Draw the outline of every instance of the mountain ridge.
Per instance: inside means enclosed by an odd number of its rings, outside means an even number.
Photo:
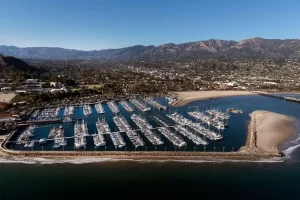
[[[0,53],[10,56],[21,58],[40,59],[88,59],[111,60],[129,61],[140,60],[161,60],[192,59],[223,56],[240,57],[276,58],[287,58],[300,59],[300,39],[266,39],[258,37],[254,38],[250,38],[239,41],[229,40],[221,40],[213,39],[177,44],[171,43],[158,45],[158,46],[151,45],[147,46],[141,45],[137,45],[116,49],[90,50],[90,51],[71,49],[67,49],[59,47],[22,47],[0,45]]]

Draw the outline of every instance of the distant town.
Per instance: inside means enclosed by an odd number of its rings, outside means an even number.
[[[187,91],[230,90],[265,91],[298,91],[300,82],[300,61],[289,59],[265,59],[243,58],[224,58],[221,57],[183,61],[169,61],[165,60],[152,62],[139,61],[131,62],[111,62],[84,60],[45,60],[29,59],[20,64],[19,59],[13,64],[7,64],[1,69],[0,84],[2,96],[5,94],[7,98],[2,98],[0,107],[2,115],[16,116],[20,117],[28,115],[36,107],[42,107],[60,104],[58,105],[92,103],[100,100],[105,101],[109,100],[129,98],[133,97],[164,96],[170,95],[174,92]]]

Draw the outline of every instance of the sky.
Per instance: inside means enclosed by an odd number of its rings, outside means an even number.
[[[159,45],[169,43],[177,44],[187,42],[211,39],[233,40],[238,41],[248,38],[256,37],[286,39],[300,38],[300,0],[295,0],[0,0],[0,45],[12,45],[22,47],[59,47],[83,50],[96,50],[114,48],[119,48],[136,45]]]

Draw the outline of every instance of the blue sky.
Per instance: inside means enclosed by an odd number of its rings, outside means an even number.
[[[158,45],[168,43],[179,43],[211,39],[241,40],[246,38],[257,37],[286,39],[291,38],[300,38],[300,1],[296,0],[0,0],[0,45],[14,45],[22,47],[39,46],[59,47],[85,50],[115,48],[130,46],[139,44],[144,45]]]

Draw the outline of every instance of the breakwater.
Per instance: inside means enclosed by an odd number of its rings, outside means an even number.
[[[263,92],[252,92],[263,96],[265,96],[278,99],[289,101],[293,102],[300,103],[300,99],[295,97],[284,96],[280,96],[275,94]]]
[[[270,97],[272,98],[276,98],[279,99],[284,100],[284,97],[274,94],[263,92],[252,92],[259,95]]]
[[[6,146],[8,140],[10,140],[14,133],[13,131],[1,144],[1,151],[8,155],[21,156],[38,157],[36,156],[43,157],[70,157],[68,156],[77,157],[90,157],[88,156],[95,157],[116,157],[141,158],[145,157],[150,158],[148,157],[162,158],[173,157],[183,159],[187,157],[200,158],[231,158],[248,159],[276,157],[280,157],[282,155],[278,153],[259,152],[249,151],[250,152],[245,151],[229,152],[201,152],[193,151],[195,152],[179,151],[171,151],[173,152],[167,151],[21,151],[8,149]]]

